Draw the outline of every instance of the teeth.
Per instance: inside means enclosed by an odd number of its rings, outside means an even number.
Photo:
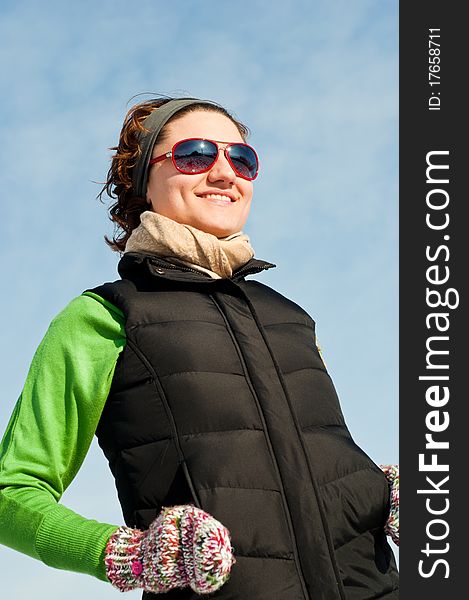
[[[217,194],[206,194],[208,195],[204,195],[203,197],[212,199],[223,200],[231,202],[231,198],[225,195]]]

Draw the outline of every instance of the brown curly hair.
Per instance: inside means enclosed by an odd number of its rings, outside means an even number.
[[[142,153],[139,145],[137,135],[139,131],[146,131],[142,123],[151,112],[174,98],[168,96],[141,102],[131,107],[127,113],[120,134],[118,146],[109,148],[115,152],[111,159],[111,166],[108,172],[105,184],[97,197],[101,202],[104,194],[116,200],[108,209],[109,219],[114,222],[114,234],[112,239],[104,236],[106,244],[114,251],[123,254],[128,239],[133,231],[140,223],[140,214],[148,209],[147,199],[133,195],[132,178],[133,169]],[[185,107],[176,113],[164,126],[158,136],[158,142],[164,140],[167,134],[166,128],[168,124],[190,112],[200,110],[217,112],[229,118],[237,127],[244,141],[249,137],[249,129],[221,106],[195,103]]]

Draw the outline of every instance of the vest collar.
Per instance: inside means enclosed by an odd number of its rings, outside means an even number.
[[[146,268],[152,275],[157,277],[180,281],[209,282],[223,281],[225,279],[214,279],[208,274],[183,265],[177,265],[162,257],[154,254],[141,252],[126,252],[119,261],[118,266],[118,272],[122,279],[132,278],[129,276],[135,267]],[[233,272],[232,276],[229,278],[233,281],[239,280],[249,274],[252,274],[275,267],[275,264],[252,257],[249,261]]]

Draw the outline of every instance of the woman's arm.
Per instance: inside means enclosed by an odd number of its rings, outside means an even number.
[[[118,527],[84,518],[58,502],[77,473],[88,451],[109,391],[117,359],[125,344],[124,317],[117,309],[98,297],[84,294],[72,300],[52,321],[33,358],[22,392],[14,410],[0,446],[0,543],[40,560],[52,567],[86,573],[106,581],[104,554],[107,541]]]

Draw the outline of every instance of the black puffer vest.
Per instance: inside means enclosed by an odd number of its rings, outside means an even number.
[[[355,444],[345,424],[334,387],[315,346],[315,323],[303,309],[270,287],[244,277],[275,265],[253,258],[229,279],[214,279],[193,269],[172,265],[164,259],[142,253],[125,253],[119,264],[120,280],[92,289],[125,313],[127,344],[119,358],[108,399],[96,434],[113,472],[126,523],[131,527],[147,528],[163,506],[191,502],[214,516],[229,529],[236,559],[229,580],[211,597],[223,600],[335,600],[397,599],[398,576],[394,558],[383,531],[389,508],[389,487],[381,469]],[[193,600],[200,597],[187,587],[159,595],[145,594],[143,598]]]

